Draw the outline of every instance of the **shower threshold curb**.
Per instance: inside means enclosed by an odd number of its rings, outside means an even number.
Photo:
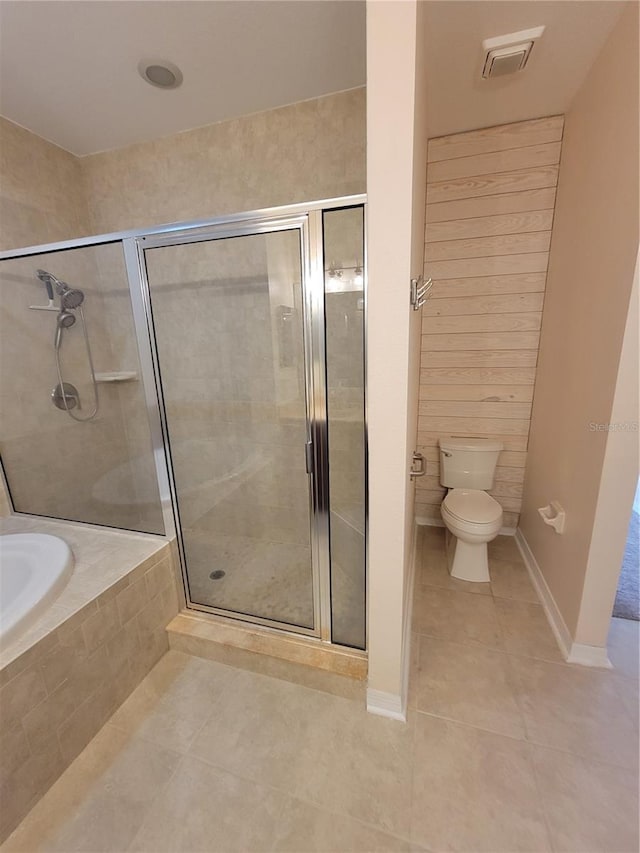
[[[367,658],[365,653],[271,631],[260,627],[233,623],[220,617],[201,615],[183,611],[172,620],[167,627],[170,648],[175,650],[301,684],[328,692],[353,698],[363,696],[367,674]]]

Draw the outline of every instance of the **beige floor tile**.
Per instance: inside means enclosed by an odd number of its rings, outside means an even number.
[[[608,640],[608,653],[612,664],[616,671],[621,675],[638,680],[639,672],[640,622],[612,617]]]
[[[541,853],[550,849],[544,820],[536,789],[535,774],[529,745],[524,742],[417,713],[411,838],[431,850],[500,853],[523,851]]]
[[[411,656],[407,702],[409,708],[417,708],[418,677],[419,658],[420,642],[420,635],[416,633],[412,632],[411,637]]]
[[[308,744],[311,730],[317,717],[329,713],[334,704],[349,701],[283,681],[246,671],[239,672],[233,689],[226,692],[217,703],[215,713],[198,733],[191,746],[190,752],[223,769],[250,780],[287,790],[295,786],[295,775]]]
[[[359,821],[320,809],[292,798],[286,805],[279,824],[274,849],[280,853],[305,853],[315,851],[326,853],[333,851],[344,853],[400,853],[416,850],[410,843],[367,826]]]
[[[593,762],[551,749],[535,748],[534,757],[539,788],[554,849],[558,853],[573,851],[577,853],[637,853],[639,847],[638,824],[638,778],[634,772]]]
[[[185,752],[198,732],[213,713],[217,699],[226,692],[237,675],[237,671],[227,666],[170,650],[161,660],[152,671],[140,684],[111,718],[111,723],[118,728],[179,752]]]
[[[550,663],[529,658],[512,656],[511,661],[517,680],[518,701],[524,715],[528,738],[537,744],[564,750],[589,759],[636,770],[638,761],[638,734],[629,710],[620,696],[629,687],[629,681],[609,672],[584,667]]]
[[[523,565],[522,557],[516,542],[515,536],[500,535],[488,543],[488,554],[490,560],[503,560]]]
[[[495,597],[539,604],[539,600],[528,573],[522,562],[512,562],[496,560],[491,560],[489,566],[492,593]]]
[[[547,618],[541,605],[505,599],[494,599],[499,623],[501,627],[504,639],[504,647],[507,652],[514,654],[533,657],[561,663],[564,659],[549,625]]]
[[[455,591],[479,594],[491,595],[491,585],[487,583],[474,583],[459,580],[450,576],[447,566],[447,559],[444,551],[429,550],[423,552],[419,576],[420,583],[428,586]]]
[[[364,707],[351,702],[349,708],[342,699],[341,705],[335,704],[329,713],[318,715],[305,748],[295,791],[302,799],[313,802],[329,810],[356,818],[392,834],[408,837],[410,824],[411,779],[413,752],[413,717],[406,724],[367,713]]]
[[[411,727],[368,714],[360,703],[250,673],[243,673],[227,696],[218,702],[213,716],[193,741],[190,752],[243,778],[270,785],[334,811],[360,819],[394,833],[408,832],[411,764]]]
[[[419,710],[469,724],[498,733],[518,738],[525,738],[524,720],[517,704],[508,655],[482,646],[465,646],[421,636],[419,655],[419,665],[416,675],[416,703]]]
[[[444,550],[445,544],[445,527],[440,527],[424,525],[420,527],[421,535],[421,546],[423,551],[435,551]]]
[[[503,648],[503,640],[494,600],[488,596],[449,591],[421,585],[415,591],[412,629],[419,633],[455,642],[487,645],[494,648]]]
[[[159,853],[166,850],[175,853],[197,853],[219,851],[267,851],[273,849],[274,838],[287,798],[281,793],[245,780],[210,765],[192,756],[186,756],[169,783],[153,805],[129,849],[141,853]]]
[[[178,754],[136,738],[131,737],[107,724],[45,795],[3,846],[3,851],[30,853],[37,851],[57,851],[61,853],[103,851],[110,853],[126,850],[141,824],[154,798],[168,781],[179,760]]]

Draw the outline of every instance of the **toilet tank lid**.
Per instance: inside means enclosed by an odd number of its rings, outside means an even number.
[[[503,448],[503,443],[499,441],[488,439],[465,437],[443,437],[438,440],[441,450],[489,451],[501,451]]]

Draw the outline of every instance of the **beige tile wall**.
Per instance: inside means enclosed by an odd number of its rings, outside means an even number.
[[[169,648],[165,627],[178,611],[178,598],[170,549],[168,545],[146,560],[0,671],[0,842],[6,837],[93,737],[110,716]]]
[[[356,193],[365,192],[365,88],[360,88],[214,124],[150,142],[88,156],[81,160],[93,232],[99,233],[207,217]]]
[[[439,519],[439,505],[445,493],[439,482],[438,436],[445,435],[492,437],[504,442],[492,495],[503,505],[505,526],[517,527],[521,503],[539,338],[564,118],[557,116],[490,128],[430,140],[428,149],[425,278],[433,277],[432,296],[423,309],[418,438],[418,449],[427,457],[427,475],[417,481],[416,516]]]
[[[78,159],[4,119],[0,124],[0,179],[5,249],[167,222],[191,219],[365,191],[365,91],[357,89],[205,127],[146,143]],[[43,289],[33,275],[35,265],[31,260],[21,270],[20,300],[14,300],[15,282],[1,282],[6,299],[0,318],[6,343],[3,354],[2,404],[9,423],[0,425],[3,442],[12,437],[22,510],[79,518],[72,495],[82,495],[82,507],[92,506],[94,486],[100,480],[100,494],[127,493],[127,501],[110,505],[98,501],[89,521],[121,525],[123,513],[143,529],[153,529],[157,506],[152,493],[153,467],[146,416],[139,383],[101,388],[103,407],[98,421],[77,425],[52,407],[47,394],[54,383],[51,315],[24,312],[27,302],[42,296]],[[117,249],[96,251],[91,268],[67,272],[70,280],[91,291],[91,304],[87,300],[87,313],[100,370],[136,370],[138,359],[127,289]],[[184,404],[201,411],[197,397],[202,380],[197,353],[193,355]],[[73,467],[49,450],[60,443],[82,450]],[[22,359],[25,338],[29,339],[28,375],[13,366]],[[69,368],[75,380],[84,363],[81,351]],[[179,328],[182,346],[194,330]],[[184,270],[180,286],[187,284],[193,270]],[[30,396],[19,389],[38,389]],[[61,265],[51,260],[55,274]],[[51,434],[56,425],[63,436]],[[37,495],[38,507],[28,505]]]

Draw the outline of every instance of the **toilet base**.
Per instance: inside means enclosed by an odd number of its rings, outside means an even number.
[[[490,582],[488,563],[487,542],[470,543],[457,539],[447,528],[446,536],[447,563],[451,577],[468,582]]]

